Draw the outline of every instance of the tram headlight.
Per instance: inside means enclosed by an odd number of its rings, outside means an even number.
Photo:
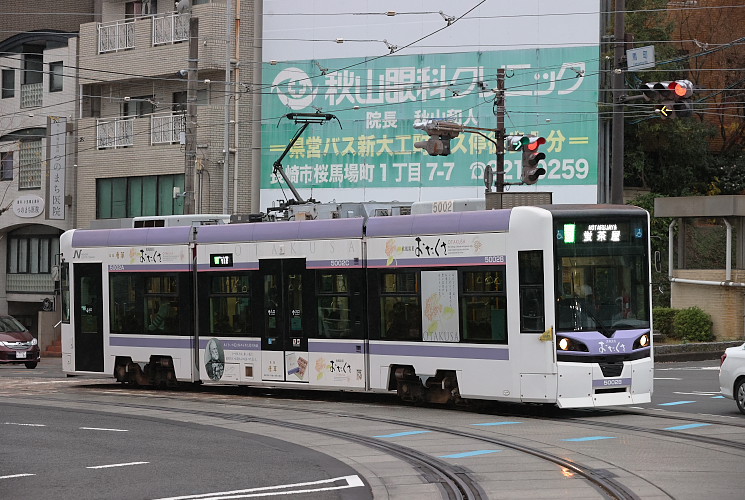
[[[568,337],[557,337],[557,347],[562,351],[572,351],[587,352],[589,351],[586,345],[578,340],[572,339]]]
[[[648,347],[650,346],[650,337],[648,333],[645,333],[636,339],[635,343],[634,341],[633,349],[638,349]]]

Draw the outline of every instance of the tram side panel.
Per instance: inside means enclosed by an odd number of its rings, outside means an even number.
[[[507,291],[511,285],[507,278],[506,233],[484,232],[456,234],[418,234],[368,238],[368,271],[370,330],[370,367],[371,389],[378,391],[395,390],[399,379],[416,376],[428,389],[453,386],[451,377],[455,377],[459,398],[517,400],[517,384],[510,374],[513,368],[511,346],[514,340],[508,325],[512,314]]]
[[[63,371],[70,373],[101,373],[110,376],[115,373],[117,362],[121,365],[127,361],[132,372],[139,372],[142,383],[147,381],[142,377],[154,356],[163,359],[163,368],[175,374],[178,380],[193,381],[192,319],[190,298],[192,293],[190,274],[190,253],[188,245],[139,245],[108,247],[73,247],[67,233],[63,237],[63,272],[68,273],[69,313],[62,314],[69,319],[62,326],[63,350]],[[89,271],[95,268],[101,269],[97,283]],[[91,360],[91,353],[101,361],[97,367]],[[100,286],[100,295],[96,295],[96,286]]]
[[[199,245],[197,249],[199,294],[199,377],[206,383],[239,383],[261,386],[292,386],[315,389],[365,390],[367,386],[363,257],[363,242],[360,237],[346,239],[262,241],[243,243],[212,243]]]

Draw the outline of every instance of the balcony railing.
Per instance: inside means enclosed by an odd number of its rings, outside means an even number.
[[[185,115],[181,114],[169,115],[151,116],[151,144],[158,144],[175,143],[180,141],[181,133],[185,131]]]
[[[21,102],[20,107],[22,108],[41,107],[43,102],[43,83],[35,83],[33,84],[25,84],[21,85]]]
[[[110,23],[98,25],[98,53],[114,52],[122,50],[133,49],[135,46],[135,26],[133,21],[118,21]]]
[[[102,120],[97,120],[97,145],[98,149],[116,148],[133,146],[133,138],[134,118],[126,118],[124,119]]]
[[[152,42],[154,46],[159,45],[184,41],[187,41],[189,37],[189,14],[184,14],[170,13],[155,16],[153,17],[152,34]]]

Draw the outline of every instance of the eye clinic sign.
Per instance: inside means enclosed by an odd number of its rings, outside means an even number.
[[[38,196],[32,195],[23,195],[25,196],[20,196],[13,201],[13,212],[16,216],[26,218],[32,218],[41,215],[44,211],[44,199]]]

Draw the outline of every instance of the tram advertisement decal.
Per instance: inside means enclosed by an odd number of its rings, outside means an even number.
[[[495,95],[497,67],[506,69],[506,132],[538,134],[546,138],[544,166],[548,173],[540,180],[543,185],[596,185],[597,179],[598,123],[597,119],[598,83],[598,46],[584,46],[441,54],[396,55],[360,63],[358,58],[306,60],[282,64],[263,63],[264,84],[270,87],[270,93],[262,100],[262,189],[277,189],[281,187],[271,167],[300,126],[283,116],[291,112],[312,113],[319,109],[336,116],[339,120],[311,126],[297,141],[283,161],[283,167],[297,188],[357,188],[482,186],[485,165],[495,163],[495,145],[478,134],[462,133],[451,142],[452,155],[443,157],[431,157],[414,147],[414,143],[428,138],[425,132],[412,128],[416,119],[447,118],[471,127],[497,128],[492,102]],[[506,183],[519,179],[521,156],[520,152],[510,152],[505,155]]]
[[[372,267],[389,267],[417,265],[424,260],[432,260],[441,265],[483,265],[505,264],[505,243],[502,235],[488,234],[473,235],[463,234],[432,236],[428,235],[384,238],[373,238],[368,241],[368,264]]]
[[[426,271],[421,273],[422,295],[423,306],[422,311],[423,341],[446,342],[459,342],[459,332],[458,281],[458,271],[454,270],[447,271]]]

